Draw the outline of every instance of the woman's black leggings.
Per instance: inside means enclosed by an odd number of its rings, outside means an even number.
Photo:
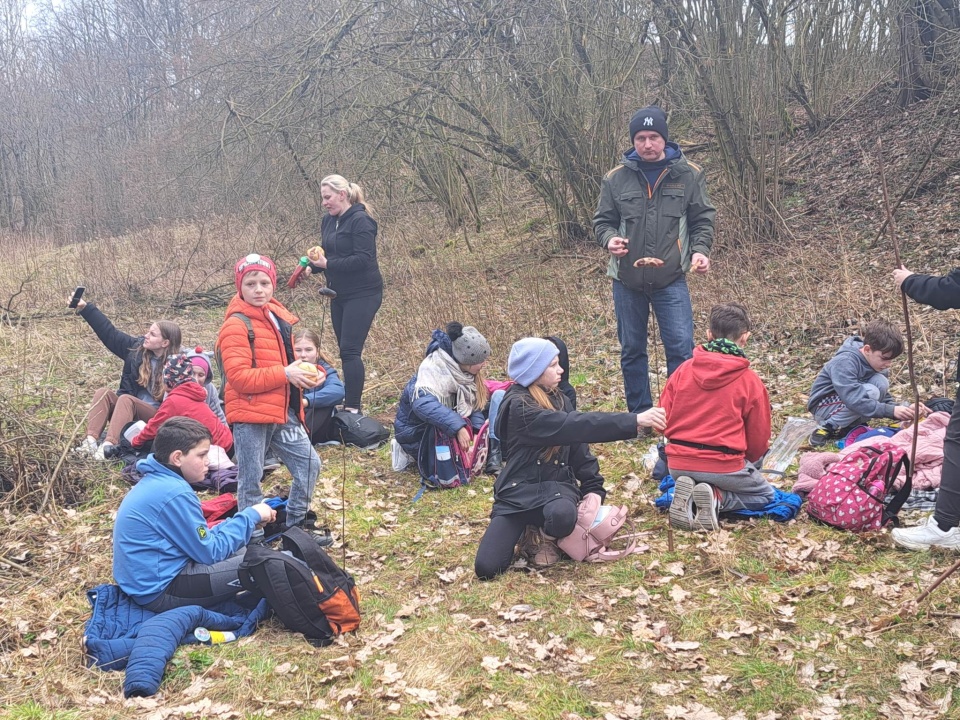
[[[345,391],[344,407],[360,409],[365,379],[365,368],[362,359],[362,351],[374,318],[382,303],[382,291],[374,295],[348,299],[334,298],[331,302],[331,320],[338,343],[343,372],[343,380]]]
[[[953,410],[946,429],[943,447],[943,463],[941,477],[941,483],[935,508],[934,517],[936,521],[941,528],[960,526],[960,391],[958,391]]]
[[[542,528],[544,533],[555,538],[564,538],[573,531],[577,520],[577,506],[571,499],[559,498],[551,501],[541,508],[507,515],[500,515],[493,517],[480,543],[475,561],[475,571],[478,578],[482,580],[492,579],[506,571],[513,561],[514,549],[527,525],[532,525]]]

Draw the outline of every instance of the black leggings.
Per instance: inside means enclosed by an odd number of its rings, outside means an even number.
[[[555,538],[563,538],[570,534],[575,527],[578,514],[576,505],[572,500],[565,498],[558,498],[539,508],[523,512],[493,517],[480,543],[475,561],[475,573],[480,580],[490,580],[506,571],[513,560],[515,547],[528,524],[542,528],[544,533]]]
[[[955,527],[960,526],[960,389],[957,396],[951,416],[946,429],[943,447],[943,463],[941,477],[941,483],[935,508],[934,517],[938,524],[944,527]]]
[[[338,298],[331,300],[331,320],[338,343],[343,373],[345,392],[344,407],[360,409],[365,379],[365,368],[361,357],[364,345],[374,318],[382,302],[382,291],[373,295],[342,300]]]
[[[144,607],[149,610],[158,613],[174,608],[191,605],[210,607],[234,596],[241,591],[238,570],[246,551],[245,547],[225,560],[211,565],[204,565],[190,561],[166,588],[160,596]]]

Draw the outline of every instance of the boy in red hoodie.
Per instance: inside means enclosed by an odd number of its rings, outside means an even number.
[[[707,343],[694,349],[693,358],[684,362],[670,377],[661,395],[660,406],[666,410],[668,421],[665,435],[669,441],[666,447],[668,467],[675,480],[675,493],[670,512],[670,524],[685,530],[719,529],[718,512],[762,509],[774,499],[774,489],[764,478],[755,465],[767,451],[771,430],[771,414],[768,393],[759,376],[752,370],[743,349],[750,335],[751,325],[746,308],[738,303],[724,303],[711,308]]]

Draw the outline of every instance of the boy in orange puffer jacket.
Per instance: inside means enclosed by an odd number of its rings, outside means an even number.
[[[265,456],[271,448],[287,467],[293,479],[287,506],[287,526],[303,526],[322,463],[310,442],[301,420],[302,408],[301,391],[315,386],[315,377],[297,366],[292,347],[292,326],[299,320],[273,297],[276,281],[276,267],[270,258],[254,253],[238,260],[235,267],[235,278],[238,294],[229,303],[217,341],[225,376],[225,407],[227,419],[233,426],[235,457],[238,467],[238,505],[241,510],[260,503],[263,497],[260,483]]]

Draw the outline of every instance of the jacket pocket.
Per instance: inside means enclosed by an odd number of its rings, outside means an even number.
[[[619,210],[622,219],[633,219],[639,217],[644,213],[646,204],[646,198],[644,193],[635,190],[623,193],[618,197]]]
[[[683,189],[665,188],[661,191],[661,214],[666,217],[677,218],[682,217],[684,213],[684,193]]]

